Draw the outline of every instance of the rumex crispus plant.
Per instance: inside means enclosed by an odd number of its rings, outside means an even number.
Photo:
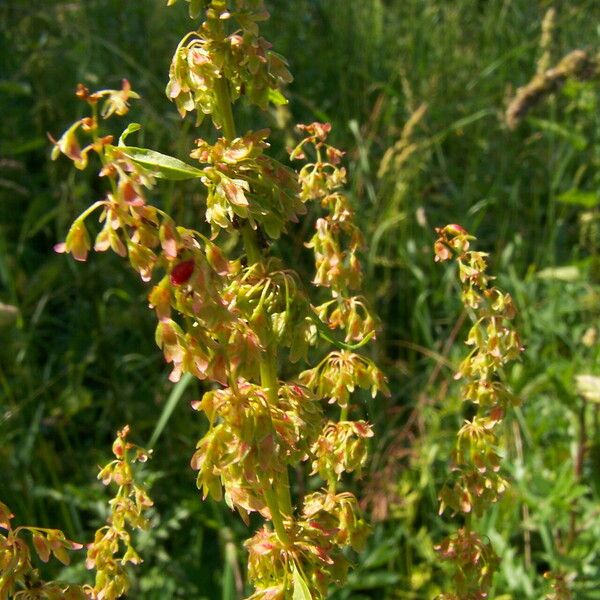
[[[92,152],[101,160],[100,176],[107,182],[107,195],[82,212],[57,250],[70,253],[78,260],[85,260],[92,246],[97,252],[110,249],[127,259],[145,282],[154,281],[147,298],[157,317],[156,340],[172,370],[169,378],[176,383],[184,372],[213,385],[193,407],[208,418],[208,429],[190,460],[203,496],[223,500],[248,524],[250,513],[259,513],[267,522],[246,542],[249,578],[255,588],[252,600],[324,598],[330,585],[343,583],[349,566],[346,548],[360,549],[368,531],[354,495],[340,488],[344,473],[359,472],[367,457],[366,443],[373,433],[367,421],[351,419],[350,395],[357,389],[387,392],[384,375],[359,349],[375,336],[376,322],[360,292],[361,270],[358,255],[364,244],[347,195],[343,191],[347,173],[341,165],[343,153],[327,143],[330,125],[317,123],[298,127],[303,136],[290,158],[307,162],[298,172],[268,156],[268,129],[237,135],[232,107],[240,100],[263,109],[286,101],[279,87],[292,79],[283,60],[259,34],[259,23],[269,17],[261,0],[188,0],[191,18],[203,17],[199,28],[185,35],[173,56],[166,93],[183,117],[195,111],[197,124],[209,115],[219,135],[214,141],[198,139],[189,156],[201,164],[197,167],[151,150],[127,145],[127,137],[140,127],[130,123],[117,142],[101,132],[100,118],[126,114],[129,101],[138,97],[125,80],[121,89],[91,93],[81,85],[77,95],[89,105],[90,115],[74,123],[55,144],[54,158],[63,153],[80,169],[87,167]],[[313,305],[308,287],[293,270],[270,252],[269,241],[278,238],[307,211],[308,202],[317,202],[322,211],[307,247],[314,249],[316,264],[315,286],[322,289]],[[206,190],[206,234],[200,221],[187,227],[179,223],[147,198],[159,179],[199,179]],[[294,497],[289,480],[289,470],[303,465],[324,484],[304,497]],[[281,375],[283,363],[309,366],[313,356],[321,356],[314,368],[296,368],[298,375],[285,382]],[[93,244],[85,219],[97,211],[101,225]],[[80,136],[87,136],[90,142],[82,147]],[[101,549],[93,560],[100,567]]]

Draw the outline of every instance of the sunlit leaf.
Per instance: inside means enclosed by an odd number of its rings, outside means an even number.
[[[307,584],[297,569],[296,565],[294,565],[293,570],[293,600],[312,600],[312,596],[310,592]]]
[[[119,148],[125,155],[135,162],[148,169],[157,177],[170,180],[184,180],[198,178],[203,175],[203,171],[175,158],[149,149],[127,146]]]

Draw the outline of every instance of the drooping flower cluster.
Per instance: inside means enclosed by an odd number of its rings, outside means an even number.
[[[493,576],[499,562],[498,558],[490,544],[482,539],[480,535],[466,527],[459,529],[451,536],[442,541],[435,549],[443,559],[449,561],[457,565],[454,581],[457,593],[443,593],[438,600],[486,600],[489,596],[487,591],[491,585]]]
[[[477,405],[477,414],[460,428],[453,457],[452,478],[440,492],[440,514],[449,508],[456,513],[480,515],[501,497],[508,485],[500,471],[499,439],[496,432],[507,411],[520,403],[507,387],[500,375],[504,366],[518,358],[523,349],[518,335],[509,323],[516,313],[510,295],[490,285],[491,277],[486,274],[487,265],[484,253],[470,250],[470,241],[475,239],[457,224],[435,229],[439,236],[434,247],[436,261],[456,260],[462,289],[462,299],[466,309],[472,313],[474,322],[465,343],[473,348],[460,365],[456,378],[466,380],[461,389],[462,400]],[[491,545],[466,525],[440,544],[437,549],[442,557],[456,564],[455,582],[457,595],[447,594],[440,597],[445,600],[486,598],[498,560]]]
[[[303,598],[324,597],[331,582],[344,582],[350,565],[339,548],[350,547],[358,551],[364,546],[368,529],[360,514],[356,499],[351,493],[322,492],[312,493],[305,498],[302,512],[289,527],[291,543],[283,543],[275,533],[264,527],[245,543],[249,553],[249,575],[258,589],[248,600],[260,600],[283,599],[294,597]],[[305,590],[309,595],[303,595],[297,590]]]
[[[279,385],[277,404],[271,403],[263,387],[239,379],[235,389],[230,387],[209,392],[193,407],[207,414],[211,427],[206,436],[199,441],[197,450],[192,459],[192,468],[198,471],[198,488],[202,490],[204,496],[209,494],[218,501],[222,498],[224,488],[225,500],[229,506],[238,510],[247,523],[249,512],[257,511],[267,518],[272,516],[263,492],[264,474],[284,476],[288,467],[306,459],[310,451],[309,441],[317,435],[322,419],[321,407],[307,390],[297,385]]]
[[[147,298],[157,317],[156,341],[172,369],[170,380],[177,381],[184,372],[217,384],[192,406],[208,418],[208,431],[198,443],[191,461],[202,495],[223,500],[248,523],[251,512],[257,512],[269,523],[246,543],[249,555],[249,578],[256,588],[253,599],[322,598],[331,584],[341,584],[350,565],[345,547],[360,549],[368,530],[352,493],[337,490],[344,473],[359,473],[367,458],[367,440],[374,434],[366,421],[349,419],[351,393],[359,388],[387,393],[385,378],[374,362],[357,351],[375,335],[375,320],[364,297],[356,294],[362,281],[358,254],[364,244],[348,197],[342,192],[346,172],[341,165],[342,153],[325,142],[331,126],[317,123],[300,127],[307,135],[292,154],[298,160],[312,147],[316,158],[297,173],[266,155],[268,130],[236,135],[232,104],[244,98],[261,107],[284,100],[277,85],[290,79],[283,61],[259,35],[257,23],[267,17],[262,0],[190,0],[191,14],[205,14],[201,28],[185,37],[175,53],[167,91],[182,113],[210,114],[221,136],[213,143],[199,138],[189,156],[202,164],[200,168],[147,149],[128,146],[125,138],[140,126],[130,124],[115,147],[111,139],[100,137],[96,104],[86,95],[92,114],[82,132],[91,136],[91,149],[99,155],[110,191],[76,220],[64,244],[57,248],[83,261],[92,245],[84,220],[95,210],[100,210],[101,229],[93,246],[98,251],[110,249],[127,258],[144,281],[155,280]],[[288,223],[297,221],[308,201],[318,201],[327,214],[317,220],[315,234],[308,245],[315,250],[317,265],[315,284],[330,292],[330,298],[316,307],[311,304],[309,290],[298,275],[269,253],[260,240],[282,236]],[[211,238],[197,230],[176,224],[168,214],[149,203],[146,195],[160,179],[196,179],[206,187],[206,218]],[[288,471],[302,466],[323,478],[324,488],[294,502]],[[325,341],[334,347],[314,368],[307,368],[289,382],[280,380],[280,360],[306,363],[310,346],[318,352]],[[226,256],[224,246],[242,249],[235,257]],[[76,160],[59,141],[57,150]],[[339,421],[328,414],[339,407]]]
[[[336,403],[343,409],[347,409],[350,397],[357,387],[370,391],[374,398],[378,391],[388,392],[383,374],[369,358],[347,349],[332,351],[313,368],[302,372],[299,377],[301,382],[314,391],[320,398],[327,399],[330,404]]]
[[[94,118],[86,117],[77,121],[67,129],[57,142],[50,136],[51,141],[55,144],[52,154],[52,159],[55,160],[62,153],[72,160],[76,168],[82,170],[86,168],[88,163],[88,156],[91,151],[101,152],[103,146],[109,144],[113,141],[112,135],[101,138],[94,136],[93,142],[82,148],[76,134],[79,129],[89,133],[95,131],[97,126]],[[123,80],[121,90],[101,90],[91,94],[87,88],[81,84],[77,88],[76,96],[95,106],[99,101],[104,100],[101,114],[104,119],[116,114],[123,117],[129,110],[129,98],[138,99],[139,95],[132,90],[128,80]]]
[[[328,481],[334,489],[335,482],[340,480],[343,473],[349,473],[355,471],[359,472],[366,462],[367,452],[365,440],[373,436],[373,431],[366,421],[342,421],[338,422],[329,422],[324,429],[312,448],[313,460],[313,474],[318,473],[323,480]]]
[[[316,259],[317,272],[314,283],[319,286],[331,288],[332,296],[348,296],[350,290],[360,288],[362,278],[358,252],[364,247],[364,241],[361,231],[354,222],[354,213],[347,195],[340,190],[346,182],[346,169],[340,165],[344,153],[326,143],[331,128],[329,124],[314,123],[299,126],[300,130],[305,132],[306,136],[291,153],[291,159],[306,159],[308,154],[314,154],[314,161],[304,165],[299,173],[301,188],[301,197],[305,200],[317,200],[328,213],[317,221],[315,234],[307,246],[313,249]]]
[[[48,562],[51,555],[66,566],[71,560],[67,551],[81,549],[82,545],[67,539],[62,531],[58,530],[28,526],[21,526],[13,528],[11,522],[14,516],[6,505],[0,502],[0,600],[27,600],[31,598],[45,598],[49,600],[81,600],[86,598],[83,588],[75,585],[63,585],[54,581],[46,582],[41,579],[38,570],[33,567],[30,547],[23,535],[26,531],[31,534],[33,548],[42,562]]]
[[[295,172],[262,153],[270,146],[266,140],[269,134],[269,130],[255,131],[230,141],[221,137],[214,146],[201,139],[196,140],[197,149],[191,152],[191,157],[209,165],[203,169],[204,173],[202,181],[208,189],[206,218],[210,225],[215,236],[219,228],[229,229],[233,227],[236,219],[246,219],[254,229],[258,223],[271,238],[278,238],[284,229],[287,221],[297,221],[297,215],[307,212],[298,195],[298,184]]]

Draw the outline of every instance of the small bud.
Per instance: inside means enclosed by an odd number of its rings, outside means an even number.
[[[205,251],[207,260],[211,266],[219,275],[224,276],[228,274],[230,270],[229,261],[225,257],[219,247],[211,243],[207,243]]]
[[[120,459],[124,457],[125,450],[126,448],[124,440],[120,436],[113,442],[112,449],[113,453],[116,457]]]

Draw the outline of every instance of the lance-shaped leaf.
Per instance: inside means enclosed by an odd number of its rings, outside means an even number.
[[[203,176],[203,171],[173,157],[149,149],[130,146],[122,146],[118,149],[129,158],[143,167],[151,171],[156,177],[171,180],[184,180],[198,178]]]

